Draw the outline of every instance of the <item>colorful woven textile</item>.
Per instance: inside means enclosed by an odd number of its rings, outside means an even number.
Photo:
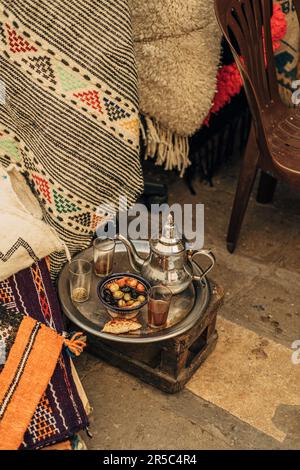
[[[72,254],[88,246],[97,225],[103,221],[103,216],[95,214],[100,203],[117,204],[119,195],[126,195],[129,203],[133,202],[141,191],[143,184],[139,158],[139,132],[137,80],[132,40],[130,13],[126,0],[77,0],[73,2],[58,0],[48,2],[44,0],[2,0],[0,15],[0,79],[5,88],[3,99],[4,105],[0,105],[0,161],[5,165],[13,161],[21,167],[43,206],[45,220],[56,229],[61,239],[66,242]],[[51,268],[58,273],[65,258],[58,254],[52,257]]]
[[[11,320],[10,314],[1,312],[0,321],[1,329],[8,337],[4,344],[9,342],[10,337],[14,335],[14,342],[10,346],[5,364],[0,375],[0,450],[16,450],[20,447],[25,432],[54,371],[63,343],[63,338],[46,326],[29,317],[25,317]],[[14,318],[22,315],[14,313]]]
[[[56,366],[46,389],[40,397],[39,401],[23,439],[21,448],[34,449],[57,443],[72,437],[77,432],[87,426],[88,420],[74,382],[71,371],[70,359],[64,347],[56,362]],[[53,288],[45,260],[41,261],[0,283],[0,304],[4,304],[9,315],[10,323],[6,329],[2,329],[2,340],[4,336],[10,336],[10,344],[8,348],[13,347],[16,335],[12,330],[17,328],[20,314],[30,317],[48,326],[59,333],[63,331],[63,327],[59,304]],[[47,353],[47,339],[44,339],[45,352]],[[41,355],[39,364],[43,364],[43,356]],[[41,367],[37,365],[39,373]]]

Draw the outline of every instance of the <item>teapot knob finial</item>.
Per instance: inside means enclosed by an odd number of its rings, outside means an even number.
[[[171,239],[177,238],[176,230],[174,222],[174,217],[172,213],[170,212],[167,217],[166,222],[163,228],[162,233],[163,238],[166,239],[170,240]]]
[[[174,222],[174,218],[172,212],[170,212],[167,217],[167,222],[170,226],[172,224],[173,226]]]

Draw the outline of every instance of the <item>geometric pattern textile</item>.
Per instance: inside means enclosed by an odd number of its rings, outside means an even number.
[[[66,0],[45,3],[38,0],[2,0],[0,8],[0,79],[5,87],[5,104],[0,106],[0,163],[5,166],[12,162],[19,166],[42,206],[45,221],[57,231],[59,236],[68,246],[72,255],[89,246],[97,224],[104,222],[105,216],[97,216],[97,207],[102,204],[117,205],[119,196],[126,196],[129,205],[134,202],[144,187],[139,156],[139,125],[137,79],[132,39],[130,11],[126,0],[91,0],[72,2],[72,9]],[[61,255],[55,254],[51,260],[51,267],[56,274],[65,260]]]
[[[0,378],[0,450],[15,450],[19,449],[32,416],[51,378],[63,345],[63,338],[51,329],[27,316],[23,316],[20,323],[9,321],[17,317],[15,313],[12,319],[5,309],[1,306],[0,329],[8,323],[11,328],[8,338],[13,335],[13,342],[8,355],[4,358],[5,362]],[[40,424],[44,423],[43,417],[45,413],[41,414]]]
[[[70,358],[64,347],[59,356],[54,372],[48,385],[40,399],[23,438],[22,449],[36,449],[60,442],[70,438],[80,430],[86,428],[89,423],[72,376]],[[49,327],[61,335],[63,328],[61,312],[57,297],[52,284],[45,258],[30,267],[19,272],[15,275],[0,283],[0,302],[9,314],[10,325],[18,324],[20,315],[27,316]],[[0,311],[0,332],[3,340],[4,336],[12,338],[12,333],[5,328],[1,328],[1,308]],[[10,357],[9,352],[13,344],[6,343],[6,356]]]

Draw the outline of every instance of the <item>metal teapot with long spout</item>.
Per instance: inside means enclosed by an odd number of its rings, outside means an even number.
[[[215,263],[215,258],[212,252],[208,250],[195,251],[186,249],[182,239],[177,234],[177,232],[172,214],[168,214],[167,221],[163,228],[161,237],[158,239],[153,239],[149,241],[150,247],[150,255],[145,259],[140,257],[131,241],[130,241],[120,234],[116,236],[126,247],[130,263],[132,267],[136,272],[140,272],[152,285],[157,284],[167,285],[173,294],[177,294],[185,290],[193,280],[201,281],[212,268]],[[210,259],[210,266],[199,276],[194,274],[192,263],[197,255],[204,255]]]

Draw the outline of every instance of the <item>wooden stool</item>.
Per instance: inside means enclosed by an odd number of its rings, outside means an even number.
[[[103,340],[88,334],[88,351],[104,360],[110,364],[134,375],[140,379],[168,393],[175,393],[181,390],[199,367],[214,349],[217,341],[216,321],[218,310],[223,302],[224,293],[222,288],[211,283],[212,293],[210,302],[206,310],[190,330],[174,338],[159,342],[137,345],[112,342]]]

